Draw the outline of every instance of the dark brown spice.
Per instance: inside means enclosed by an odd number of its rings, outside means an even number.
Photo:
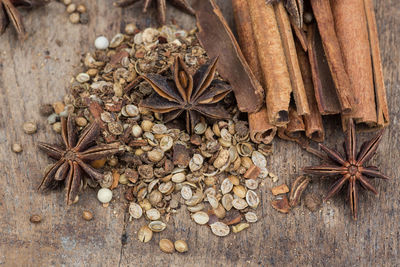
[[[171,85],[166,77],[156,74],[148,74],[143,77],[152,87],[156,93],[141,101],[140,106],[147,108],[155,112],[164,113],[164,122],[168,122],[178,117],[185,111],[186,128],[189,133],[193,131],[195,124],[199,121],[201,115],[215,119],[220,119],[229,118],[229,114],[219,102],[231,91],[230,86],[224,82],[214,79],[216,68],[217,58],[211,59],[205,64],[201,66],[193,76],[189,72],[186,65],[180,57],[176,57],[174,62],[173,69],[174,85]]]
[[[306,173],[327,176],[336,176],[341,175],[341,178],[337,179],[324,199],[324,201],[328,200],[338,192],[347,181],[349,185],[348,190],[350,205],[354,221],[357,219],[358,197],[358,183],[361,184],[362,188],[367,189],[377,195],[378,193],[374,187],[370,182],[368,178],[378,178],[389,179],[389,177],[379,172],[377,167],[373,166],[364,167],[363,165],[372,158],[376,151],[383,134],[383,129],[373,138],[362,145],[358,154],[356,154],[356,142],[355,127],[353,121],[349,118],[348,123],[347,135],[344,143],[344,147],[346,158],[336,151],[332,150],[321,144],[320,147],[328,156],[333,163],[317,166],[306,167],[302,170]]]
[[[119,151],[119,143],[93,145],[100,133],[100,127],[98,122],[96,121],[89,125],[82,133],[78,140],[73,117],[69,115],[68,119],[61,117],[62,131],[61,133],[65,148],[63,148],[58,145],[53,145],[45,143],[39,142],[38,147],[43,150],[51,157],[58,160],[46,173],[42,181],[39,186],[39,189],[43,187],[51,189],[57,187],[60,183],[65,182],[66,192],[66,201],[69,206],[74,202],[79,190],[84,173],[99,183],[103,178],[103,174],[98,171],[88,164],[94,160],[105,158]]]

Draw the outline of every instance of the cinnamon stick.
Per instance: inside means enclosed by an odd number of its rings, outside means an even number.
[[[232,4],[239,43],[243,53],[252,71],[260,82],[263,80],[263,76],[258,58],[257,48],[253,39],[254,35],[252,26],[249,22],[251,19],[247,0],[232,0]],[[267,144],[272,141],[276,133],[276,127],[270,124],[267,115],[267,110],[264,103],[264,105],[257,113],[250,113],[248,116],[251,140],[256,143],[263,143]]]
[[[363,0],[336,0],[331,2],[331,6],[335,22],[334,24],[337,37],[343,57],[344,65],[345,69],[348,74],[354,96],[358,100],[354,103],[352,112],[346,115],[345,118],[354,118],[357,123],[364,123],[370,126],[375,126],[377,121],[376,109],[371,57],[367,23]]]
[[[277,128],[269,123],[267,110],[264,106],[261,110],[255,113],[250,113],[248,114],[250,135],[251,140],[256,143],[261,143],[269,144],[273,139],[276,133],[277,129]]]
[[[320,113],[316,102],[313,84],[312,78],[311,69],[308,57],[299,43],[300,42],[296,42],[296,48],[300,67],[305,89],[310,109],[310,114],[303,116],[305,127],[306,136],[311,139],[317,142],[322,142],[324,139],[324,130],[322,121],[322,117]]]
[[[250,69],[236,41],[234,36],[229,27],[220,10],[213,0],[202,0],[196,2],[194,6],[196,13],[198,31],[197,36],[200,42],[207,52],[210,57],[219,57],[217,65],[217,70],[222,77],[230,82],[239,108],[243,112],[255,112],[259,110],[263,103],[263,89]]]
[[[376,22],[372,0],[364,0],[364,5],[367,21],[368,30],[369,36],[369,40],[371,51],[373,69],[373,73],[375,94],[377,114],[377,126],[382,127],[389,125],[389,114],[386,95],[386,91],[384,83],[380,53],[379,46],[379,42]]]
[[[295,108],[290,106],[289,111],[289,123],[284,127],[279,127],[278,130],[278,136],[282,139],[288,140],[291,141],[297,141],[301,139],[302,135],[302,134],[305,130],[305,127],[302,116],[298,114]]]
[[[271,4],[265,4],[265,0],[248,1],[255,42],[257,46],[258,56],[263,73],[264,83],[266,86],[266,101],[268,117],[269,121],[274,125],[279,126],[285,126],[288,122],[288,110],[292,88],[288,69],[286,63],[286,58],[284,53],[283,46],[274,9]]]
[[[346,73],[339,42],[335,30],[334,20],[329,0],[310,0],[312,9],[317,22],[323,45],[331,73],[342,112],[347,113],[351,112],[354,105],[354,100],[352,87],[347,73]]]
[[[308,36],[308,52],[309,60],[311,68],[313,83],[317,105],[319,110],[322,115],[337,114],[341,112],[341,109],[338,97],[336,93],[335,86],[333,80],[325,54],[320,36],[316,25],[310,25],[307,32]]]

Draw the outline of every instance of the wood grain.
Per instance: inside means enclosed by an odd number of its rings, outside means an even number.
[[[400,173],[399,102],[400,80],[399,73],[400,51],[397,46],[400,41],[400,2],[396,0],[375,1],[376,13],[385,80],[392,123],[384,135],[381,146],[372,162],[394,179],[387,181],[373,181],[381,195],[376,196],[362,192],[360,196],[360,219],[356,222],[351,221],[349,207],[343,198],[336,197],[313,214],[307,210],[303,203],[287,215],[277,213],[270,205],[272,182],[266,180],[262,195],[262,206],[257,212],[261,220],[245,231],[222,238],[213,237],[209,229],[195,225],[183,209],[174,216],[166,231],[156,235],[150,243],[142,244],[136,238],[136,234],[143,221],[127,222],[125,201],[118,198],[120,192],[115,192],[116,198],[107,209],[98,204],[94,191],[89,191],[82,195],[78,205],[66,208],[62,191],[43,194],[35,192],[43,170],[51,161],[34,146],[37,140],[55,140],[56,136],[38,112],[39,104],[60,100],[65,93],[69,80],[80,68],[80,54],[93,49],[93,42],[96,36],[104,35],[110,38],[128,22],[135,21],[143,28],[155,22],[155,12],[150,13],[150,19],[140,13],[141,2],[124,11],[112,6],[112,1],[97,0],[86,0],[91,20],[89,25],[71,25],[61,3],[53,2],[43,9],[39,9],[26,14],[25,20],[29,37],[25,43],[18,43],[14,30],[9,28],[0,40],[0,266],[156,266],[206,266],[288,266],[381,266],[398,265],[400,226],[398,222],[400,191],[400,183],[396,176]],[[301,167],[318,163],[318,159],[311,156],[292,143],[276,140],[274,155],[268,159],[269,170],[279,176],[279,183],[291,184],[300,172]],[[161,238],[188,239],[189,253],[168,255],[159,252],[158,243]],[[330,117],[325,119],[327,145],[341,149],[340,117]],[[169,6],[167,20],[173,19],[190,29],[194,24],[193,19]],[[330,181],[315,178],[304,194],[312,192],[322,195],[330,187]],[[39,129],[37,134],[31,136],[23,134],[22,123],[29,120],[38,121]],[[218,0],[229,23],[233,22],[230,1]],[[82,210],[91,210],[96,218],[88,223],[80,218]],[[36,225],[29,223],[30,214],[42,214],[43,222]],[[20,154],[12,153],[10,147],[16,141],[23,145],[24,151]],[[360,138],[364,140],[372,134],[362,134]],[[56,40],[62,41],[62,46],[56,45]]]

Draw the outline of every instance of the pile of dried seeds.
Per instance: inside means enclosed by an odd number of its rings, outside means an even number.
[[[63,102],[54,103],[51,108],[48,104],[41,108],[41,114],[48,116],[48,121],[56,132],[60,132],[59,117],[73,114],[79,131],[96,118],[100,120],[102,132],[101,142],[120,141],[124,147],[124,151],[110,158],[94,161],[91,166],[105,169],[104,179],[99,185],[108,192],[98,192],[107,194],[118,186],[125,188],[125,197],[129,202],[130,220],[137,220],[144,216],[149,222],[138,231],[138,239],[143,242],[150,241],[154,232],[160,232],[164,230],[172,214],[185,205],[194,222],[201,225],[208,225],[213,233],[218,236],[224,236],[244,230],[257,220],[257,208],[260,204],[259,185],[268,176],[266,156],[272,153],[272,147],[261,144],[255,144],[250,141],[247,121],[240,119],[242,115],[237,109],[232,96],[227,96],[224,101],[227,109],[231,115],[231,120],[211,121],[201,120],[194,128],[194,133],[191,137],[185,130],[184,124],[178,119],[164,125],[161,115],[139,107],[138,103],[153,92],[149,84],[141,79],[140,75],[146,73],[157,73],[171,77],[170,66],[178,54],[192,72],[207,61],[207,56],[197,41],[194,30],[189,32],[170,26],[164,26],[160,29],[148,28],[142,31],[137,30],[115,35],[110,42],[106,40],[97,41],[96,47],[101,48],[87,54],[83,61],[83,71],[77,74],[70,87],[70,94],[66,95]],[[84,179],[82,190],[88,186],[95,188],[99,186],[90,179]]]

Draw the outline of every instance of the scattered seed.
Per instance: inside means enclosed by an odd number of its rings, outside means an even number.
[[[209,220],[209,216],[206,212],[200,211],[197,212],[191,215],[192,219],[198,224],[202,225],[207,224]]]
[[[250,223],[254,223],[257,222],[258,218],[256,214],[253,212],[247,212],[246,214],[245,212],[245,217],[246,221]]]
[[[142,217],[143,211],[141,206],[136,203],[132,202],[131,202],[129,206],[129,214],[135,219],[140,219]]]
[[[42,217],[40,215],[34,214],[35,215],[31,215],[30,220],[31,223],[33,223],[37,224],[41,222],[42,221]]]
[[[83,219],[87,221],[89,221],[93,219],[93,214],[89,211],[83,211],[82,214]]]
[[[147,218],[153,221],[159,220],[161,216],[160,212],[157,209],[153,208],[148,210],[147,209],[146,214]]]
[[[246,194],[246,201],[250,207],[254,208],[255,209],[257,208],[260,202],[258,195],[253,191],[252,190],[248,190]]]
[[[188,251],[188,246],[186,242],[187,241],[181,240],[176,240],[174,243],[175,250],[181,253],[185,253],[184,252]]]
[[[240,198],[237,198],[232,201],[232,205],[235,209],[240,210],[245,209],[248,205],[248,204],[244,199]]]
[[[12,151],[16,153],[19,153],[23,151],[21,150],[23,150],[21,145],[17,143],[13,143],[15,144],[12,144]]]
[[[109,42],[107,38],[103,36],[98,36],[100,37],[97,37],[95,41],[95,45],[96,49],[103,50],[107,49],[109,45]]]
[[[181,194],[184,199],[187,200],[191,199],[193,194],[192,195],[192,191],[190,187],[191,186],[185,185],[184,185],[181,190]]]
[[[159,242],[159,246],[162,252],[163,251],[165,253],[173,253],[175,251],[174,244],[173,242],[168,239],[161,239]]]
[[[153,231],[146,225],[145,225],[141,227],[138,232],[138,237],[139,241],[145,243],[149,242],[152,238],[153,234]]]
[[[210,225],[212,233],[216,235],[221,237],[226,236],[230,233],[230,229],[229,226],[221,222],[218,222],[218,221]]]
[[[36,132],[37,130],[37,126],[35,122],[25,122],[23,125],[23,131],[27,134],[32,134]]]
[[[225,178],[222,183],[221,186],[221,191],[223,195],[224,193],[224,195],[230,192],[233,188],[233,184],[230,179],[226,178]]]
[[[149,223],[149,228],[154,232],[160,232],[164,230],[165,230],[166,226],[166,224],[164,222],[160,221],[153,221]]]
[[[112,191],[110,189],[106,188],[101,188],[98,192],[97,196],[98,200],[102,203],[109,203],[111,201],[112,197]]]
[[[71,23],[76,24],[80,22],[80,14],[78,12],[74,12],[70,14],[69,19]]]

